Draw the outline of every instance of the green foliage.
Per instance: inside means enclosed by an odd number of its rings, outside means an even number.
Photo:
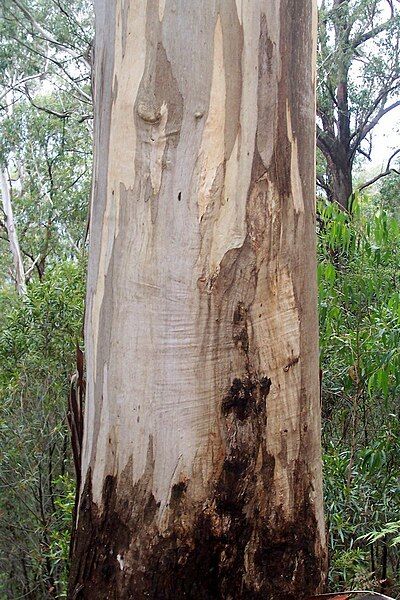
[[[58,490],[58,494],[55,498],[54,503],[55,509],[52,515],[52,519],[53,527],[50,533],[50,542],[46,558],[48,558],[54,569],[58,574],[55,584],[58,591],[58,598],[67,598],[67,589],[68,567],[72,520],[75,501],[75,497],[76,483],[75,478],[68,474],[64,474],[59,476],[55,481],[55,485]]]
[[[382,180],[382,184],[379,193],[379,201],[381,206],[386,212],[400,221],[400,204],[399,200],[400,196],[400,176],[394,172]]]
[[[91,172],[92,104],[90,70],[93,33],[93,8],[90,0],[30,0],[2,0],[0,9],[0,124],[2,131],[0,143],[0,168],[8,175],[11,199],[24,267],[29,277],[43,276],[48,265],[59,259],[74,258],[80,254],[85,237],[85,227]],[[5,220],[0,213],[0,279],[5,280],[14,276],[15,267],[8,251],[8,232]]]
[[[323,371],[323,396],[325,495],[331,553],[331,583],[334,590],[366,582],[373,586],[379,578],[385,578],[395,563],[386,524],[397,521],[400,509],[400,433],[398,400],[400,392],[400,293],[399,288],[400,224],[377,205],[378,201],[365,197],[354,197],[351,215],[342,211],[334,204],[320,204],[319,263],[318,267],[321,335],[321,363]]]
[[[381,527],[379,531],[373,531],[360,537],[360,539],[366,539],[369,543],[373,543],[383,538],[391,537],[390,544],[392,546],[396,546],[400,544],[400,520],[396,521],[390,522]]]
[[[65,591],[70,517],[73,501],[73,484],[69,450],[69,436],[66,425],[66,415],[69,377],[75,370],[74,359],[76,343],[80,340],[82,328],[85,265],[83,260],[61,262],[48,270],[43,280],[33,280],[28,286],[26,298],[17,297],[14,291],[4,286],[0,293],[0,482],[2,489],[0,500],[0,549],[1,561],[0,598],[12,598],[34,592],[37,598],[63,597]]]
[[[19,6],[12,0],[2,0],[0,7],[0,80],[2,89],[0,104],[2,108],[8,107],[21,97],[34,97],[36,92],[42,88],[44,81],[51,82],[51,87],[62,93],[70,91],[70,106],[75,96],[74,110],[84,112],[82,104],[90,105],[90,83],[88,58],[93,34],[93,10],[91,0],[28,0],[20,0]],[[12,92],[9,97],[3,95],[8,91]]]
[[[85,228],[82,226],[86,220],[91,174],[91,132],[86,123],[80,123],[74,119],[70,119],[67,126],[64,120],[37,110],[28,103],[21,101],[10,116],[3,120],[3,135],[0,144],[1,162],[8,164],[8,171],[14,182],[12,188],[12,198],[15,221],[24,262],[27,270],[36,261],[32,274],[43,275],[48,263],[78,255],[84,243]],[[11,264],[7,238],[4,236],[0,243],[5,252],[0,263],[0,272],[5,277]],[[56,99],[47,95],[46,103],[57,108]]]

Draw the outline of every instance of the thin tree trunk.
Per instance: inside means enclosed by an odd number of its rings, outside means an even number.
[[[318,340],[316,302],[315,209],[315,67],[316,7],[313,0],[202,1],[164,0],[96,1],[95,157],[86,318],[87,387],[81,494],[70,579],[70,598],[238,599],[249,598],[297,600],[322,589],[326,559],[321,484]]]
[[[383,539],[382,546],[381,572],[381,582],[382,582],[386,583],[387,577],[388,554],[388,548],[387,535],[385,535]],[[383,593],[384,589],[384,585],[381,585],[381,590]]]
[[[2,201],[2,205],[5,217],[5,224],[7,231],[10,249],[13,259],[15,280],[18,293],[22,295],[26,293],[25,273],[15,224],[14,220],[8,177],[6,170],[2,169],[0,171],[0,182]]]

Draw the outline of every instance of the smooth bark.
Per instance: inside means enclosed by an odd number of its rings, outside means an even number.
[[[0,169],[0,185],[3,211],[5,216],[5,224],[11,253],[13,260],[15,282],[17,290],[20,295],[24,295],[26,292],[26,280],[23,262],[16,228],[14,218],[11,200],[11,196],[7,173],[4,169]]]
[[[82,486],[70,581],[70,598],[299,599],[322,589],[325,565],[325,540],[322,508],[315,235],[315,67],[316,8],[314,0],[201,1],[96,0],[95,157],[86,318],[87,392],[82,460]]]

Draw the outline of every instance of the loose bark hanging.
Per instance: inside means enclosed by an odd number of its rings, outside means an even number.
[[[87,392],[82,463],[82,485],[70,580],[70,598],[88,598],[299,599],[320,591],[324,579],[325,551],[321,483],[318,346],[317,339],[314,186],[315,68],[316,7],[313,0],[209,0],[197,1],[96,0],[95,93],[95,156],[86,319]]]

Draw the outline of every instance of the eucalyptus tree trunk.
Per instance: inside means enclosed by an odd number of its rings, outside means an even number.
[[[82,460],[82,483],[70,581],[70,598],[238,599],[253,598],[292,600],[305,597],[321,588],[324,576],[325,550],[321,486],[319,380],[317,331],[314,190],[315,63],[316,8],[314,0],[204,0],[200,2],[181,0],[96,0],[95,157],[86,317],[87,393]]]

